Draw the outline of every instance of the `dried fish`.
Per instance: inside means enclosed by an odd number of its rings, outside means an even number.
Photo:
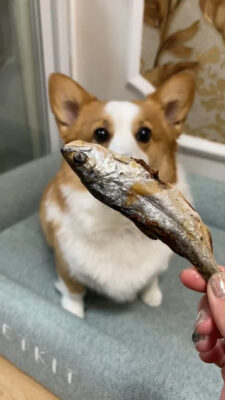
[[[173,251],[189,260],[198,270],[205,279],[209,279],[212,274],[219,271],[212,250],[212,241],[210,233],[198,214],[179,191],[174,186],[162,182],[157,175],[144,161],[131,158],[112,152],[97,144],[75,141],[65,145],[62,150],[63,156],[93,196],[105,204],[121,213],[135,223],[138,228],[147,236],[152,239],[159,239],[170,247]]]

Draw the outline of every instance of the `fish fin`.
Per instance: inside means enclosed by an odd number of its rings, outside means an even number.
[[[139,164],[147,171],[153,176],[155,173],[155,172],[144,160],[140,159],[133,158],[135,162]]]
[[[157,170],[153,170],[144,160],[140,159],[138,159],[134,158],[134,161],[142,166],[145,170],[149,172],[152,178],[159,182],[163,184],[165,184],[164,182],[160,180],[159,175],[159,171]]]
[[[153,176],[155,180],[160,181],[159,176],[159,171],[158,170],[153,172]]]

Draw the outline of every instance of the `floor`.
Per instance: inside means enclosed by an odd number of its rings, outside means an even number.
[[[36,382],[16,368],[10,363],[5,359],[0,356],[0,400],[59,400],[52,394]]]

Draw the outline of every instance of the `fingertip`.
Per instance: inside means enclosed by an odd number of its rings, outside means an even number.
[[[225,358],[224,345],[224,341],[218,340],[217,343],[213,349],[207,352],[200,352],[199,355],[202,361],[203,361],[207,363],[213,363],[215,364],[221,368],[225,365]]]
[[[211,312],[208,301],[207,295],[205,293],[200,300],[198,307],[198,313],[195,322],[195,328],[200,335],[208,335],[212,334],[216,336],[217,335],[217,331]]]
[[[225,381],[225,366],[223,366],[222,371],[221,370],[223,380]]]
[[[204,320],[206,321],[201,322],[196,328],[197,332],[201,335],[209,335],[215,332],[216,330],[214,322],[212,318],[210,317],[208,317]]]
[[[223,338],[224,336],[225,338],[225,275],[224,270],[223,272],[215,274],[210,278],[208,285],[207,292],[210,309],[217,327]]]
[[[206,363],[211,363],[215,362],[213,360],[208,353],[209,352],[202,352],[204,353],[199,353],[199,356],[202,361]]]
[[[217,337],[214,335],[206,335],[201,337],[201,335],[199,335],[201,339],[202,340],[197,341],[197,343],[195,343],[196,350],[201,353],[207,352],[213,349],[215,346],[217,342]]]
[[[203,277],[199,274],[197,270],[193,267],[194,268],[189,268],[182,271],[181,271],[180,275],[180,279],[183,284],[183,285],[192,290],[193,290],[203,293],[201,292],[206,292],[207,286],[207,284]]]

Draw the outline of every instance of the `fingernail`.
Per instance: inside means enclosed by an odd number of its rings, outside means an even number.
[[[207,313],[204,311],[206,310],[200,309],[197,315],[195,322],[195,327],[196,327],[200,324],[205,321],[207,317]]]
[[[205,336],[203,335],[201,335],[195,330],[192,335],[192,340],[194,344],[195,342],[195,344],[205,339]]]
[[[219,298],[225,298],[225,273],[220,272],[215,274],[210,278],[209,282],[215,296]]]

